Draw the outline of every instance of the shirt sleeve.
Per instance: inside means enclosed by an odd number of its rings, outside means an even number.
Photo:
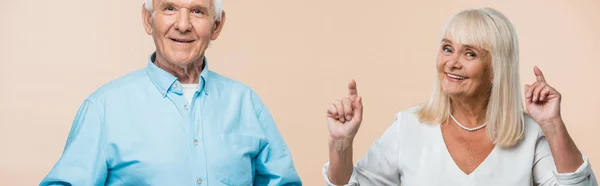
[[[41,186],[58,185],[91,185],[99,186],[104,185],[107,175],[107,169],[106,156],[103,144],[104,139],[102,127],[102,118],[103,112],[102,108],[98,105],[86,100],[79,109],[74,121],[62,155],[58,161],[49,173],[40,184]]]
[[[395,119],[394,123],[389,127],[388,127],[384,133],[370,148],[366,156],[363,157],[354,167],[351,177],[347,186],[372,185],[400,185],[401,181],[401,176],[398,159],[399,157],[399,142],[401,114],[398,114]],[[322,173],[328,186],[334,186],[328,177],[328,171],[329,163],[326,163],[323,168]]]
[[[254,185],[283,186],[296,186],[302,185],[301,181],[294,166],[290,152],[285,142],[279,132],[271,115],[258,96],[252,91],[252,98],[257,112],[257,116],[267,139],[266,142],[261,141],[261,149],[256,159],[255,166],[256,175],[255,176]]]
[[[544,135],[540,133],[536,145],[533,172],[533,180],[536,185],[545,186],[598,186],[598,183],[591,168],[588,158],[582,154],[584,162],[575,172],[569,173],[558,173],[556,169],[549,145]]]

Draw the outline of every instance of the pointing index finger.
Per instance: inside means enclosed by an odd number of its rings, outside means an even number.
[[[357,86],[355,80],[352,80],[348,85],[349,95],[352,97],[356,97],[358,93],[357,92]]]
[[[536,77],[536,80],[539,82],[546,82],[543,74],[541,70],[536,66],[534,68],[534,73]]]

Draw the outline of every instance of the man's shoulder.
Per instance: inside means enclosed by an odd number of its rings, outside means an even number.
[[[230,103],[248,103],[252,104],[257,113],[261,112],[265,106],[260,97],[252,88],[245,84],[231,78],[224,76],[212,71],[209,71],[210,75],[210,79],[208,84],[213,84],[209,85],[209,89],[212,88],[216,88],[219,95],[228,100],[234,101]],[[211,90],[208,90],[210,95]]]
[[[93,101],[97,101],[109,97],[113,95],[120,95],[131,92],[137,88],[144,85],[146,82],[144,81],[151,81],[147,77],[147,73],[144,68],[137,70],[129,73],[111,81],[101,86],[90,95],[86,100]]]
[[[230,93],[241,94],[254,94],[254,91],[247,85],[241,82],[225,76],[213,71],[208,71],[210,79],[208,83],[209,84],[211,84],[222,91],[226,91]]]

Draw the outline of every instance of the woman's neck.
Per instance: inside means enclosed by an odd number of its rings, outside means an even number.
[[[487,103],[487,99],[478,98],[476,99],[452,99],[451,109],[451,113],[456,119],[460,121],[460,123],[466,127],[474,127],[479,126],[485,123],[486,119]]]

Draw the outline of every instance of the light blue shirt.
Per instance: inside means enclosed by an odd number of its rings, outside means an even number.
[[[294,167],[289,149],[279,133],[269,112],[258,96],[247,86],[208,70],[206,63],[200,75],[199,89],[195,94],[190,105],[182,93],[181,84],[176,77],[154,65],[152,55],[147,67],[124,76],[103,86],[86,99],[79,109],[73,124],[62,156],[40,185],[72,185],[77,186],[108,185],[112,186],[123,185],[189,186],[208,185],[213,186],[226,185],[301,185],[300,179]]]

